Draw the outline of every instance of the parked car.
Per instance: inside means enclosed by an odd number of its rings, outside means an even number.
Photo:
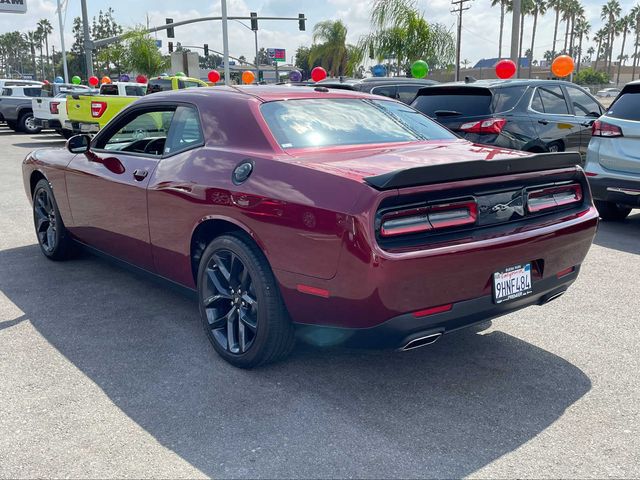
[[[627,217],[633,208],[640,208],[640,80],[626,85],[605,114],[593,124],[591,141],[589,145],[585,167],[595,202],[601,217],[605,220],[621,220]]]
[[[569,82],[550,80],[481,80],[475,81],[443,84],[421,89],[411,105],[472,142],[532,152],[551,152],[574,151],[584,156],[591,137],[591,124],[605,111],[600,103],[584,89]]]
[[[45,83],[38,81],[26,80],[16,79],[0,79],[0,91],[6,86],[41,86]]]
[[[65,149],[38,150],[24,159],[23,174],[26,193],[32,201],[37,238],[43,254],[54,261],[66,258],[76,241],[198,292],[202,323],[215,350],[233,365],[248,368],[286,356],[293,344],[295,325],[304,325],[305,334],[371,346],[391,346],[406,350],[430,344],[445,333],[532,305],[541,305],[561,295],[576,278],[596,231],[597,215],[578,154],[532,154],[473,144],[460,138],[399,101],[356,92],[265,86],[174,91],[144,97],[118,114],[94,139],[86,135],[73,136]]]
[[[312,86],[323,86],[329,88],[333,88],[365,92],[384,96],[402,101],[403,103],[410,104],[415,97],[418,90],[423,87],[438,84],[435,80],[400,77],[371,77],[362,79],[332,78],[323,80],[312,84]]]
[[[41,131],[41,127],[36,125],[33,113],[32,104],[32,98],[41,96],[41,85],[29,85],[27,86],[19,85],[7,86],[2,89],[0,97],[0,114],[6,122],[8,127],[16,131],[32,134],[36,134]]]
[[[618,88],[610,87],[612,88],[606,88],[598,91],[596,94],[597,97],[607,98],[614,97],[615,97],[622,91]]]
[[[34,115],[34,121],[36,125],[44,129],[54,129],[58,133],[68,138],[72,135],[71,131],[62,129],[64,125],[61,116],[66,113],[66,103],[68,94],[81,93],[89,93],[93,91],[90,87],[81,85],[57,83],[42,85],[41,96],[32,99],[32,108]]]

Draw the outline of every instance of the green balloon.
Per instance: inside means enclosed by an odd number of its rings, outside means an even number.
[[[79,85],[81,83],[81,79],[78,75],[72,77],[72,83],[75,85]]]
[[[184,72],[178,72],[174,75],[177,77],[184,77],[186,76]]]
[[[429,66],[426,62],[422,60],[418,60],[412,64],[411,69],[412,76],[415,78],[423,78],[427,76],[429,70]]]

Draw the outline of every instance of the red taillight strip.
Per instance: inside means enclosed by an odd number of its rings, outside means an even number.
[[[443,305],[432,307],[412,313],[414,317],[419,318],[431,315],[448,311],[452,309],[453,304],[447,304]]]
[[[583,197],[581,184],[575,183],[567,185],[550,187],[527,192],[527,208],[530,213],[534,213],[553,208],[581,202]]]
[[[297,290],[302,293],[308,294],[325,298],[329,298],[330,295],[329,290],[302,284],[297,284]]]
[[[575,268],[576,267],[572,266],[562,270],[556,274],[557,278],[561,278],[566,276],[574,272]]]
[[[491,118],[483,120],[464,123],[460,125],[459,129],[468,133],[491,134],[500,134],[507,121],[503,118]]]
[[[478,209],[475,201],[464,201],[403,210],[389,213],[383,216],[379,234],[384,237],[397,236],[407,234],[424,232],[430,230],[448,228],[474,224],[477,219],[477,213]]]
[[[456,203],[445,205],[439,205],[431,208],[428,215],[429,221],[434,229],[475,224],[477,217],[477,204],[474,202],[466,202],[462,203]]]
[[[618,126],[607,123],[600,120],[596,120],[592,125],[592,136],[605,137],[613,138],[618,137],[622,137],[623,135],[622,129]]]

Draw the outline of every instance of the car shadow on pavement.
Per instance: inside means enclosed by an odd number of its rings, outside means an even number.
[[[635,254],[640,254],[640,210],[634,210],[624,221],[610,222],[600,221],[598,231],[594,241],[595,244],[608,248]]]
[[[361,478],[462,477],[513,451],[545,430],[592,387],[589,378],[571,363],[549,352],[500,331],[452,334],[430,347],[404,353],[334,348],[324,349],[299,344],[290,358],[284,362],[250,371],[237,370],[217,357],[200,327],[197,307],[192,299],[118,267],[105,260],[86,254],[70,262],[56,263],[44,259],[36,244],[0,252],[0,290],[21,310],[41,335],[101,388],[117,407],[161,443],[208,476],[258,478],[293,477],[356,477]]]

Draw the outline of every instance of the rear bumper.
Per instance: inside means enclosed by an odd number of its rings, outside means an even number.
[[[310,343],[324,345],[336,343],[362,347],[401,349],[414,340],[431,335],[445,334],[499,317],[532,305],[542,305],[562,295],[577,278],[580,269],[578,265],[571,273],[560,278],[555,276],[539,280],[533,284],[533,293],[526,297],[510,302],[495,304],[491,295],[454,303],[450,310],[423,317],[417,317],[410,313],[397,316],[375,327],[358,329],[323,327],[305,325],[299,328],[300,336]]]
[[[72,130],[75,134],[87,133],[91,134],[96,133],[101,129],[98,123],[90,123],[70,121],[65,121],[64,129]]]
[[[55,129],[57,130],[62,128],[62,125],[60,121],[56,119],[45,119],[35,118],[34,121],[37,126],[46,129]]]
[[[592,196],[596,200],[616,203],[635,208],[640,208],[640,176],[634,178],[630,175],[626,176],[610,176],[598,174],[600,175],[589,177],[589,181],[592,192]]]

